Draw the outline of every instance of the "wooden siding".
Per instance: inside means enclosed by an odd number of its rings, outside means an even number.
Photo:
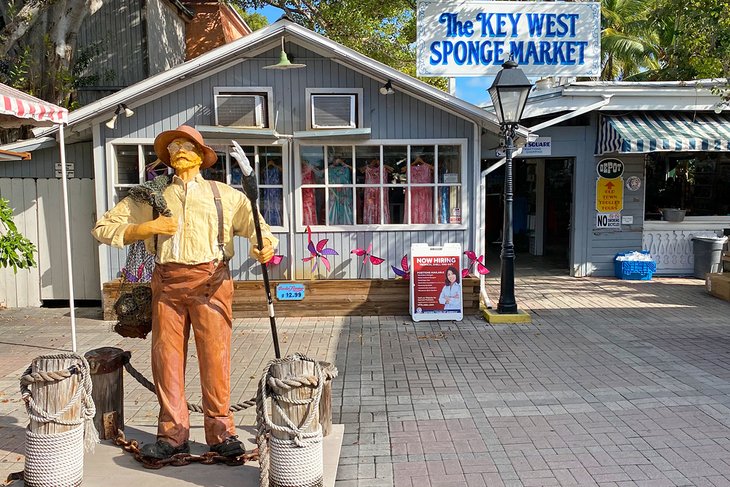
[[[124,137],[153,138],[160,132],[183,124],[196,125],[214,125],[213,87],[272,87],[274,114],[279,113],[277,131],[283,134],[291,134],[295,131],[306,130],[306,103],[305,88],[363,88],[363,125],[372,129],[371,139],[469,138],[468,156],[471,161],[473,132],[473,123],[399,92],[389,96],[380,95],[378,91],[382,83],[353,71],[347,67],[292,44],[287,44],[287,51],[297,60],[307,64],[306,68],[284,72],[260,69],[278,61],[280,48],[272,49],[254,59],[246,60],[134,109],[136,115],[129,119],[119,118],[117,129],[111,130],[103,126],[103,135],[108,138]]]
[[[58,147],[33,150],[31,160],[6,162],[0,163],[0,178],[55,178],[55,164],[60,161],[60,153]],[[93,162],[91,156],[92,142],[83,142],[79,143],[66,145],[66,162],[74,162],[74,179],[93,178]]]
[[[592,275],[599,276],[614,276],[614,265],[613,260],[617,252],[642,249],[642,234],[644,210],[644,162],[643,155],[618,155],[617,157],[624,162],[624,169],[623,180],[624,184],[623,195],[623,209],[620,215],[633,217],[633,225],[622,225],[620,230],[594,229],[596,216],[595,203],[596,192],[595,183],[597,176],[594,165],[608,156],[599,156],[594,158],[593,183],[590,188],[589,197],[592,221],[588,229],[592,231],[591,254]],[[625,186],[626,179],[632,176],[639,176],[642,181],[642,188],[638,191],[629,191]]]
[[[108,89],[117,89],[128,86],[144,79],[149,75],[146,66],[146,45],[142,8],[143,0],[110,0],[102,2],[101,7],[85,19],[79,32],[78,43],[79,52],[86,50],[91,57],[88,68],[80,73],[81,76],[99,76],[98,80],[90,86],[82,88],[79,92],[79,101],[83,104],[87,104],[108,93]]]
[[[0,179],[0,197],[9,200],[10,206],[13,210],[13,217],[17,230],[37,246],[39,242],[38,235],[38,211],[37,207],[35,181],[31,179],[20,180]],[[0,268],[0,306],[15,307],[40,306],[40,268],[36,267],[26,270],[19,269],[15,274],[12,269]],[[36,263],[39,259],[39,254],[35,254]]]
[[[39,306],[42,299],[69,299],[65,233],[61,185],[59,179],[0,179],[0,196],[10,200],[15,210],[17,228],[39,248],[36,257],[38,267],[29,271],[20,271],[15,275],[10,271],[0,270],[0,296],[4,296],[6,306]],[[94,222],[94,204],[93,181],[89,179],[73,179],[68,182],[69,207],[75,299],[100,299],[98,259],[95,252],[96,244],[89,232]]]
[[[165,0],[147,0],[147,19],[146,23],[149,66],[149,75],[154,75],[164,71],[185,61],[185,23]]]

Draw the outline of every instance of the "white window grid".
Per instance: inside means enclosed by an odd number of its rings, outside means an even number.
[[[154,139],[133,139],[117,139],[110,141],[107,145],[107,170],[111,177],[108,177],[108,208],[112,207],[124,197],[129,189],[145,181],[145,169],[149,161],[145,157],[145,152],[154,154]],[[271,226],[273,231],[286,231],[288,227],[287,190],[287,146],[278,144],[252,143],[248,141],[238,141],[243,147],[254,147],[254,154],[246,153],[254,166],[255,174],[260,175],[259,168],[261,155],[268,149],[275,147],[281,147],[282,169],[282,184],[277,185],[269,184],[261,184],[259,178],[259,196],[261,197],[261,190],[268,188],[282,190],[282,220],[283,226]],[[119,183],[117,151],[118,146],[136,147],[137,159],[138,181],[134,183]],[[237,164],[230,156],[231,146],[224,143],[218,143],[212,141],[207,143],[220,156],[225,155],[226,184],[239,190],[243,189],[241,184],[232,184],[232,164]],[[167,173],[172,174],[172,168]],[[259,209],[262,204],[259,199]]]
[[[295,224],[296,231],[304,231],[306,227],[301,220],[303,209],[302,189],[324,189],[324,197],[325,225],[309,225],[313,231],[356,231],[399,230],[404,231],[432,229],[437,230],[462,230],[467,228],[465,222],[468,215],[464,188],[466,173],[466,156],[467,142],[464,138],[455,140],[417,140],[399,141],[381,140],[363,144],[347,145],[343,144],[299,143],[295,148],[297,203],[299,210]],[[377,184],[356,183],[356,147],[379,146],[380,165],[381,175],[384,162],[384,147],[406,146],[407,183],[390,184],[382,180]],[[336,188],[351,188],[353,218],[353,222],[357,222],[357,188],[380,188],[380,224],[331,225],[329,211],[329,190]],[[411,203],[404,205],[406,219],[405,223],[387,224],[382,223],[385,191],[391,188],[405,189],[416,188],[433,188],[433,209],[435,222],[431,224],[411,224]],[[301,184],[301,151],[302,147],[322,147],[324,156],[323,183]],[[434,183],[413,183],[411,175],[412,147],[434,147]],[[353,183],[347,184],[329,183],[329,161],[331,147],[351,147],[350,157]],[[438,223],[438,205],[439,189],[443,187],[457,187],[460,191],[461,224],[451,223]],[[449,183],[439,182],[439,146],[458,146],[460,158],[460,179],[458,183]]]

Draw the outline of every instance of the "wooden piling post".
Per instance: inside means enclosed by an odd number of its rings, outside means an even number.
[[[76,487],[82,484],[83,476],[84,428],[82,423],[86,409],[88,378],[84,359],[78,355],[59,354],[38,357],[32,361],[29,373],[21,378],[21,389],[28,404],[30,420],[26,435],[26,457],[24,473],[24,484],[29,487],[39,487],[49,485],[61,487]]]
[[[305,376],[315,376],[315,365],[312,361],[296,360],[272,365],[270,371],[272,377],[281,379],[294,378]],[[284,413],[297,427],[301,427],[312,404],[301,405],[286,403],[281,404]],[[295,388],[282,394],[283,397],[291,399],[312,399],[316,388],[306,386]],[[277,409],[273,408],[271,415],[271,419],[274,424],[285,426],[286,423]],[[317,430],[319,426],[319,413],[317,409],[316,414],[305,432],[313,432]],[[288,433],[274,430],[271,435],[279,439],[292,439]]]
[[[124,405],[123,368],[129,361],[132,353],[115,347],[102,347],[88,352],[84,355],[89,364],[92,383],[92,397],[96,407],[96,412],[94,420],[100,439],[115,439],[119,430],[124,430]]]
[[[30,384],[30,390],[37,406],[51,415],[58,413],[69,403],[80,386],[78,373],[63,380],[52,382],[37,381]],[[72,358],[61,358],[40,356],[32,361],[31,368],[33,373],[58,371],[65,370],[77,364],[77,360]],[[78,427],[49,422],[42,423],[31,419],[29,426],[30,431],[37,434],[50,435],[67,432]],[[76,420],[80,417],[82,405],[80,401],[76,401],[76,403],[57,419],[64,421]]]
[[[322,426],[322,434],[324,438],[329,435],[332,429],[332,376],[336,374],[336,369],[330,362],[320,361],[319,364],[326,378],[319,404],[319,419]]]

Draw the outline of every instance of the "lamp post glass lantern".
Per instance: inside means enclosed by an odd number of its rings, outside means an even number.
[[[504,207],[501,258],[500,295],[497,310],[499,314],[514,314],[518,312],[514,290],[514,262],[515,258],[513,236],[513,179],[512,156],[514,149],[514,139],[517,126],[522,116],[532,85],[519,67],[511,58],[503,64],[492,85],[488,90],[501,128],[500,135],[504,140],[505,152]]]

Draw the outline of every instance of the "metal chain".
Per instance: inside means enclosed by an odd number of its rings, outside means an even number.
[[[151,392],[156,394],[156,389],[155,385],[134,368],[130,362],[126,362],[124,366],[128,373],[137,380],[137,382]],[[256,398],[254,397],[250,399],[230,406],[229,411],[234,412],[239,412],[256,405]],[[190,412],[203,413],[203,409],[201,405],[198,405],[187,402],[187,407]]]
[[[237,466],[245,464],[246,462],[257,461],[259,456],[258,449],[254,449],[253,451],[234,458],[223,456],[214,452],[210,452],[199,455],[187,453],[179,453],[165,459],[155,459],[142,456],[139,446],[139,442],[134,439],[127,440],[123,431],[119,430],[118,435],[114,441],[115,444],[122,447],[124,451],[132,453],[134,459],[141,463],[145,469],[160,469],[168,465],[177,466],[184,466],[193,463],[197,463],[209,465],[222,463],[231,466]]]

